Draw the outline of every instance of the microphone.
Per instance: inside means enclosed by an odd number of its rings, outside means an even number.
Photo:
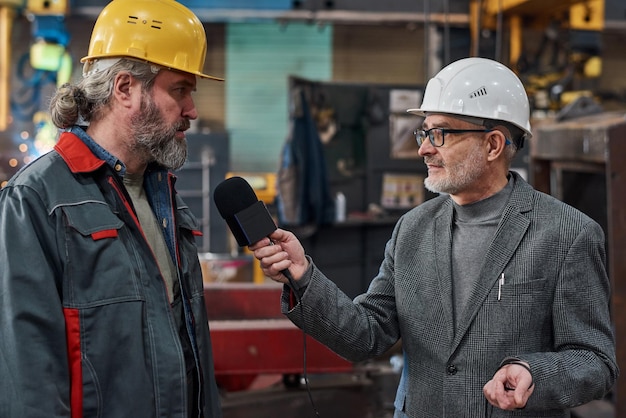
[[[240,247],[249,246],[268,236],[278,228],[263,201],[259,201],[253,189],[245,179],[235,176],[225,180],[216,186],[213,197],[218,211],[227,224]],[[287,268],[280,272],[287,278],[292,288],[296,289],[293,277]],[[275,244],[270,239],[271,245]]]
[[[221,216],[226,222],[240,247],[248,246],[256,242],[269,235],[277,229],[273,219],[263,201],[259,201],[254,191],[247,181],[240,177],[231,177],[218,184],[214,192],[214,201]]]

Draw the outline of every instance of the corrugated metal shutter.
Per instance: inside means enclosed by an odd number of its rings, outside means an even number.
[[[226,37],[226,126],[231,138],[231,169],[241,171],[260,171],[275,172],[278,168],[279,154],[288,132],[288,77],[292,75],[322,81],[330,80],[332,73],[332,26],[320,27],[313,25],[291,23],[286,25],[275,23],[228,23]]]

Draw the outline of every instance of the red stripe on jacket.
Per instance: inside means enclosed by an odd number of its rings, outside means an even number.
[[[83,396],[82,368],[81,359],[80,332],[80,326],[79,311],[76,309],[64,308],[64,312],[66,327],[66,335],[68,351],[68,361],[70,372],[70,390],[71,418],[83,418],[83,410],[82,406]]]

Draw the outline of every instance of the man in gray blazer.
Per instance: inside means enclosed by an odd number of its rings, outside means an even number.
[[[419,152],[428,168],[427,189],[441,194],[411,210],[399,220],[385,249],[384,261],[366,293],[351,300],[315,266],[293,234],[280,228],[267,238],[251,246],[266,276],[285,284],[281,309],[292,321],[340,355],[355,362],[381,355],[401,339],[405,364],[395,399],[395,417],[568,417],[570,408],[607,395],[619,375],[609,308],[610,289],[605,267],[604,233],[598,224],[581,212],[533,188],[509,168],[517,149],[531,136],[528,99],[522,84],[515,74],[497,62],[480,58],[467,58],[448,65],[427,84],[421,108],[408,111],[424,117],[422,129],[416,132]],[[286,269],[293,275],[291,284],[281,272]]]

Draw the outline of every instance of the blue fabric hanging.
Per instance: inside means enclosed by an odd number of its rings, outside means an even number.
[[[303,89],[293,89],[290,133],[282,149],[281,162],[277,178],[277,214],[279,223],[284,226],[322,225],[332,223],[334,219],[334,201],[330,194],[326,161],[323,145],[321,141]]]

